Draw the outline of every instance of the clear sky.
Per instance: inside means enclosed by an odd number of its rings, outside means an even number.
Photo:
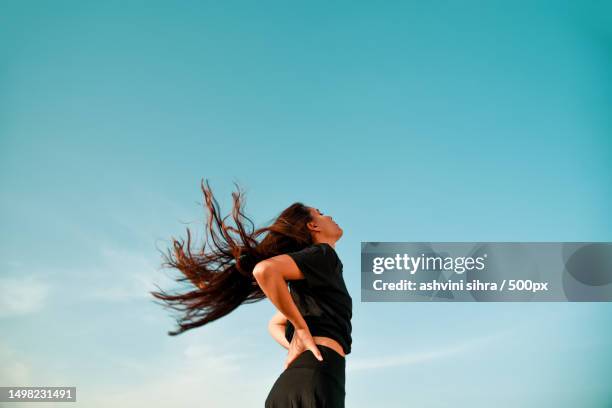
[[[332,215],[346,233],[336,247],[354,303],[353,350],[347,358],[347,407],[513,407],[600,408],[612,401],[612,304],[604,303],[360,303],[360,241],[612,241],[612,8],[609,2],[485,1],[439,2],[164,2],[4,1],[0,15],[0,345],[0,385],[76,385],[81,407],[259,407],[282,369],[286,351],[267,334],[266,325],[275,309],[268,300],[242,307],[219,321],[176,337],[167,336],[175,320],[147,295],[155,283],[170,289],[172,272],[161,268],[161,253],[189,227],[201,240],[204,215],[199,180],[208,177],[224,211],[228,212],[234,180],[246,189],[247,213],[261,227],[294,201],[302,201]]]

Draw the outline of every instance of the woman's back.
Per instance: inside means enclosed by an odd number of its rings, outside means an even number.
[[[343,266],[334,248],[327,243],[315,243],[299,251],[287,253],[295,262],[304,275],[304,279],[289,281],[290,292],[295,303],[306,322],[314,339],[327,337],[342,347],[343,355],[350,354],[352,341],[351,335],[352,329],[351,321],[352,315],[352,299],[346,287],[343,276]],[[288,321],[285,334],[287,341],[291,341],[294,331],[293,325]]]

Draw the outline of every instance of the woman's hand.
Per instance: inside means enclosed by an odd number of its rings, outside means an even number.
[[[284,369],[287,369],[290,364],[302,353],[307,350],[311,351],[319,361],[323,361],[323,358],[309,330],[307,329],[297,329],[294,333],[290,345],[289,345],[287,358],[285,362]]]

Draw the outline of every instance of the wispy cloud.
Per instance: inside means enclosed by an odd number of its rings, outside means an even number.
[[[0,342],[0,384],[3,386],[22,386],[31,383],[31,372],[32,372],[30,364],[26,361],[18,356],[16,352],[4,343]]]
[[[149,292],[158,289],[153,285],[160,280],[171,281],[159,271],[159,265],[152,261],[151,257],[143,253],[118,248],[104,247],[102,251],[103,260],[101,268],[90,272],[90,278],[94,287],[87,291],[87,298],[91,300],[97,300],[117,302],[139,299],[152,298]]]
[[[499,332],[484,336],[467,340],[440,348],[415,352],[405,353],[388,353],[384,356],[368,358],[361,358],[357,357],[347,361],[347,371],[352,371],[387,368],[397,366],[405,366],[425,362],[463,353],[480,348],[502,337],[504,337],[513,330],[504,330]]]
[[[149,373],[146,380],[129,384],[119,384],[111,389],[92,389],[86,396],[89,406],[96,407],[121,406],[153,408],[207,406],[215,407],[232,406],[246,406],[261,405],[274,380],[267,377],[253,378],[253,367],[256,356],[247,352],[241,340],[227,342],[222,346],[213,346],[200,341],[194,341],[186,346],[176,359],[162,359],[147,361],[130,361],[120,365],[123,369],[127,369],[140,373]]]
[[[22,277],[4,277],[0,278],[0,292],[3,296],[0,296],[0,318],[13,317],[25,315],[40,311],[43,307],[48,297],[51,286],[38,278],[31,276],[24,276]]]

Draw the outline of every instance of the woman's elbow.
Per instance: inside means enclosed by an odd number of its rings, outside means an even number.
[[[265,261],[259,261],[255,266],[253,270],[253,276],[257,282],[261,282],[265,280],[270,274],[270,268],[269,264]]]

